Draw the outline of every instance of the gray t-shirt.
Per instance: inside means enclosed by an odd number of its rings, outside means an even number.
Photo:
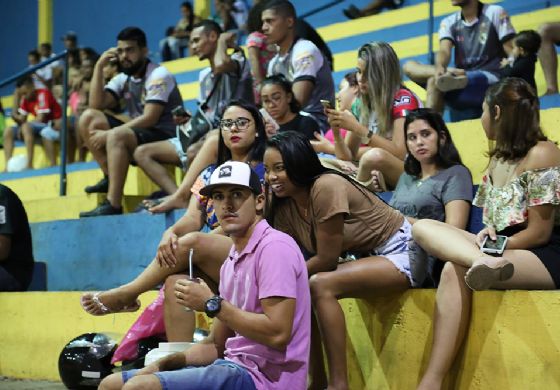
[[[472,179],[470,173],[464,165],[454,165],[424,180],[420,180],[404,172],[400,177],[389,204],[398,210],[406,216],[418,219],[424,219],[426,218],[441,221],[445,221],[445,205],[451,201],[458,200],[472,201]]]
[[[149,62],[146,67],[146,71],[143,77],[138,79],[120,72],[104,86],[106,90],[113,94],[116,100],[124,99],[126,105],[126,109],[131,118],[135,118],[143,114],[145,103],[151,103],[160,104],[164,106],[164,110],[153,128],[171,136],[175,135],[176,127],[171,112],[175,107],[183,105],[183,101],[179,91],[174,77],[165,67]]]
[[[267,75],[270,76],[277,74],[282,74],[293,83],[303,80],[309,80],[315,84],[307,105],[302,110],[310,114],[318,121],[322,133],[326,132],[329,127],[327,119],[320,100],[326,100],[330,101],[333,108],[335,95],[334,90],[334,83],[330,66],[321,52],[313,42],[302,39],[298,39],[287,53],[282,56],[278,53],[270,61],[268,67]]]
[[[478,18],[469,23],[464,20],[460,11],[453,14],[443,19],[440,26],[439,35],[440,40],[448,39],[452,41],[455,47],[455,67],[467,70],[483,70],[495,73],[500,69],[500,60],[506,56],[502,44],[514,37],[515,31],[512,25],[508,13],[500,6],[479,3],[479,11]]]
[[[252,87],[252,80],[250,74],[250,67],[247,59],[241,53],[234,53],[230,58],[236,62],[236,69],[229,73],[224,73],[217,76],[212,73],[210,67],[203,69],[199,74],[200,93],[198,97],[198,104],[201,104],[208,99],[206,106],[202,108],[209,121],[213,123],[216,128],[227,104],[232,100],[237,100],[242,99],[250,102],[254,102],[254,95]]]

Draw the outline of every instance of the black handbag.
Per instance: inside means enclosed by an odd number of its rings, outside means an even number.
[[[185,131],[181,130],[179,125],[177,128],[177,136],[181,144],[184,153],[186,153],[189,146],[190,146],[198,141],[212,129],[216,126],[210,121],[203,110],[207,107],[207,103],[215,92],[221,80],[221,75],[219,75],[216,80],[211,91],[202,104],[198,105],[196,113],[191,118]]]

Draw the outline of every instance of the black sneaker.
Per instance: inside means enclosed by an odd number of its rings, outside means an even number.
[[[79,215],[80,218],[89,217],[101,216],[114,215],[119,215],[123,213],[122,208],[115,208],[110,204],[109,200],[105,200],[97,207],[90,211],[81,212]]]
[[[108,176],[104,176],[99,182],[93,185],[85,187],[84,191],[87,193],[107,193],[109,188],[109,180]]]
[[[356,19],[362,17],[362,14],[360,10],[354,5],[350,5],[349,7],[343,10],[344,15],[349,19]]]

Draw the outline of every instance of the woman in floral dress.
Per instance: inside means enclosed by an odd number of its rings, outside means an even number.
[[[482,125],[489,140],[494,141],[487,172],[472,204],[483,208],[483,221],[486,227],[476,235],[468,233],[438,221],[420,220],[413,227],[413,235],[416,242],[432,255],[446,262],[438,289],[434,314],[434,330],[432,350],[427,369],[417,389],[440,389],[461,345],[469,325],[471,306],[472,290],[497,289],[554,289],[560,287],[560,216],[558,212],[560,201],[560,149],[545,137],[539,125],[539,101],[533,89],[522,79],[508,78],[489,88],[483,106]],[[480,247],[484,238],[496,239],[496,234],[509,236],[506,249],[500,257],[492,257],[481,252]]]

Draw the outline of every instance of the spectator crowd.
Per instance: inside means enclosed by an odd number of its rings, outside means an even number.
[[[541,130],[535,75],[537,58],[543,67],[548,94],[558,93],[556,48],[560,38],[560,21],[517,33],[504,7],[472,0],[452,1],[459,9],[441,21],[435,65],[409,61],[402,66],[394,49],[388,42],[374,41],[361,45],[356,52],[356,70],[345,75],[335,92],[332,54],[320,35],[301,18],[288,0],[257,2],[250,10],[244,1],[217,0],[215,18],[200,20],[189,2],[181,3],[181,18],[160,42],[161,58],[167,61],[189,55],[209,64],[200,71],[196,111],[185,110],[175,76],[162,65],[150,60],[146,35],[139,27],[126,27],[117,34],[114,46],[99,54],[89,48],[78,48],[76,35],[70,31],[63,38],[69,53],[69,161],[84,161],[89,152],[104,174],[101,180],[84,188],[87,193],[107,193],[106,199],[92,210],[80,212],[82,218],[121,214],[124,186],[130,164],[138,165],[162,191],[142,201],[137,210],[158,213],[186,207],[184,215],[164,233],[151,263],[130,282],[107,291],[83,294],[82,309],[95,316],[140,309],[139,294],[162,285],[155,314],[163,318],[168,341],[193,341],[195,309],[215,319],[210,336],[194,348],[168,356],[137,371],[114,374],[101,381],[100,389],[182,388],[185,383],[232,389],[348,389],[345,321],[339,298],[386,295],[419,287],[437,287],[433,342],[427,367],[417,389],[441,389],[468,330],[473,291],[492,289],[557,289],[560,285],[560,216],[555,213],[560,203],[560,150]],[[16,139],[25,142],[28,169],[33,169],[33,144],[40,139],[51,167],[57,164],[56,147],[61,131],[61,64],[55,62],[18,81],[11,115],[16,126],[4,130],[5,161],[11,160]],[[460,119],[478,118],[491,145],[486,174],[473,197],[473,183],[441,114],[446,106]],[[16,203],[9,191],[0,188],[0,288],[25,290],[28,279],[8,277],[13,267],[8,243],[16,235],[9,212]],[[344,13],[351,19],[378,13],[382,7],[399,7],[402,2],[376,1],[361,10],[352,5]],[[54,56],[47,42],[27,55],[30,67]],[[472,203],[483,210],[483,230],[467,232]],[[427,90],[425,102],[403,84],[403,74]],[[179,166],[186,173],[178,186],[165,165]],[[387,204],[377,194],[393,191]],[[246,38],[246,51],[239,46]]]

